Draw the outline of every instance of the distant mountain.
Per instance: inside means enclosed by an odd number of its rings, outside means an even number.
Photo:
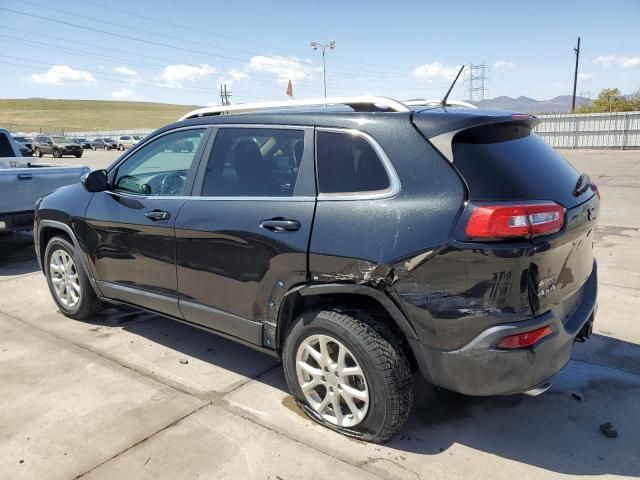
[[[505,96],[501,96],[491,99],[486,99],[482,102],[470,102],[480,107],[492,109],[517,111],[524,113],[548,113],[569,112],[571,108],[572,95],[561,95],[548,100],[536,100],[532,98],[524,96],[520,96],[516,98]],[[576,96],[576,106],[592,103],[590,98]]]

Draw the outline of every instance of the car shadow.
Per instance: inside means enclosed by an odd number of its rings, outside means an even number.
[[[15,276],[35,272],[40,270],[35,256],[32,231],[22,231],[0,235],[0,277]]]

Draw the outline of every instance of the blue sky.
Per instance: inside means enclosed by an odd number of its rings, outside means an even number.
[[[355,1],[269,1],[65,0],[0,0],[0,68],[2,79],[1,98],[43,97],[48,98],[136,100],[199,105],[219,103],[218,86],[222,81],[231,87],[232,103],[284,99],[287,82],[291,79],[295,98],[322,96],[322,54],[309,48],[309,42],[336,40],[336,49],[327,52],[328,95],[380,94],[397,98],[441,98],[458,65],[484,62],[491,67],[488,97],[526,95],[540,100],[571,93],[576,36],[583,37],[578,93],[590,91],[592,99],[604,87],[618,87],[626,94],[640,89],[640,0],[514,2],[510,1],[413,1],[401,2]],[[451,98],[467,99],[466,84],[460,81]]]

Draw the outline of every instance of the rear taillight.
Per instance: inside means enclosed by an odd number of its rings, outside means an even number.
[[[601,198],[599,190],[596,184],[592,181],[590,181],[590,187],[597,197],[599,199]]]
[[[537,202],[528,204],[507,204],[474,206],[465,226],[465,234],[472,239],[497,239],[522,237],[527,238],[559,232],[564,222],[564,208],[554,202]]]
[[[531,331],[504,337],[498,342],[497,347],[503,349],[516,349],[527,348],[535,344],[544,338],[554,333],[549,325],[541,328]]]

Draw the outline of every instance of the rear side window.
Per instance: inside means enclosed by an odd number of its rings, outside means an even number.
[[[572,195],[580,175],[567,161],[526,126],[509,124],[495,124],[470,129],[459,134],[453,139],[453,151],[454,165],[466,180],[471,200],[486,201],[552,200],[568,208],[575,204],[577,199]]]
[[[345,193],[356,193],[382,191],[390,188],[390,180],[380,158],[370,143],[361,136],[348,133],[317,131],[317,165],[319,192],[332,194]]]
[[[237,197],[241,196],[254,197],[268,196],[273,197],[293,196],[304,151],[304,131],[291,129],[251,128],[220,128],[216,136],[215,141],[206,169],[201,195],[215,197]]]

